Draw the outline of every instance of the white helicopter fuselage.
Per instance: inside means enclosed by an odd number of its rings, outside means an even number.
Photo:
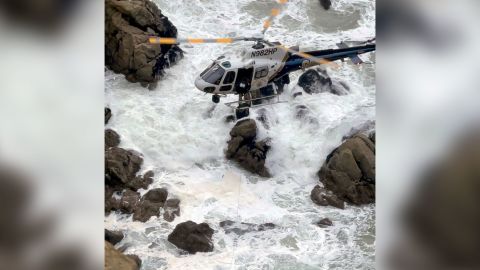
[[[238,94],[239,93],[243,94],[251,90],[259,89],[267,86],[275,76],[284,66],[285,62],[288,57],[288,53],[284,50],[274,47],[263,46],[263,48],[253,47],[245,50],[240,57],[233,57],[228,59],[223,55],[216,60],[204,71],[195,79],[195,86],[200,90],[204,92],[216,95]]]

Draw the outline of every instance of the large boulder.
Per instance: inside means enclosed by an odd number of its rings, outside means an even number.
[[[328,190],[332,191],[337,197],[347,202],[358,205],[371,203],[375,202],[375,145],[368,137],[362,134],[357,134],[343,143],[329,155],[318,173],[320,180]]]
[[[256,173],[261,176],[266,177],[270,177],[270,174],[265,166],[265,161],[267,153],[270,148],[268,139],[256,142],[257,130],[257,126],[255,120],[249,119],[238,121],[230,133],[231,138],[228,142],[228,147],[226,151],[226,155],[227,159],[234,160],[245,169],[253,173]]]
[[[338,82],[331,79],[326,70],[320,69],[309,69],[300,76],[298,80],[298,85],[303,88],[306,93],[311,94],[327,92],[337,95],[344,95],[348,94],[350,89],[346,83],[342,82]]]
[[[104,233],[105,237],[105,240],[113,245],[114,245],[120,242],[124,237],[123,233],[119,231],[111,231],[107,229],[106,228]]]
[[[137,270],[139,269],[138,265],[136,261],[130,257],[121,253],[120,251],[116,250],[112,244],[106,241],[105,242],[105,270]]]
[[[149,44],[148,40],[150,36],[165,37],[177,37],[177,30],[173,24],[163,15],[154,2],[147,0],[105,0],[105,64],[115,72],[124,74],[127,80],[134,82],[141,82],[144,86],[156,82],[158,75],[162,74],[163,69],[174,63],[183,54],[177,45],[155,45]]]
[[[143,158],[138,154],[133,151],[131,151],[116,147],[111,147],[105,151],[105,183],[113,187],[114,186],[122,186],[126,185],[135,178],[136,174],[140,169],[143,162]]]
[[[214,230],[210,228],[208,224],[204,223],[198,224],[192,221],[186,221],[188,222],[179,223],[168,237],[168,241],[170,242],[179,248],[193,254],[197,252],[209,252],[213,251],[214,245],[213,247],[212,238]]]

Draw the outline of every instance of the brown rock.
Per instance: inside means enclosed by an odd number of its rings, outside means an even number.
[[[148,191],[143,197],[144,200],[148,200],[155,203],[161,203],[163,207],[163,205],[165,202],[168,195],[168,191],[166,189],[162,188],[156,188]]]
[[[116,147],[111,147],[105,151],[105,180],[107,185],[114,186],[123,186],[135,178],[136,173],[140,170],[143,160],[137,153],[120,148]]]
[[[133,259],[123,254],[119,251],[114,248],[112,244],[106,241],[105,242],[105,270],[138,270],[139,268],[136,261]]]
[[[197,224],[197,223],[190,221],[186,221],[188,222],[179,223],[168,237],[168,241],[173,244],[179,248],[184,250],[194,255],[197,252],[209,252],[213,251],[214,245],[213,247],[212,238],[214,230],[210,228],[208,224],[204,223]]]
[[[105,141],[105,148],[115,147],[119,145],[120,143],[120,136],[114,130],[110,129],[107,129],[106,128],[104,137]]]
[[[333,222],[328,218],[323,218],[325,219],[322,219],[316,223],[319,227],[324,228],[331,226],[333,226]]]

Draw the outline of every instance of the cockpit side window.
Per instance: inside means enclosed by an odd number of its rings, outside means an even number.
[[[225,70],[217,64],[215,64],[205,73],[201,76],[205,81],[212,84],[219,85],[222,78],[225,72]]]
[[[261,78],[262,78],[268,75],[268,67],[261,67],[257,69],[256,68],[255,77],[256,79]]]
[[[235,71],[228,71],[223,81],[223,84],[230,84],[234,82],[235,76]]]

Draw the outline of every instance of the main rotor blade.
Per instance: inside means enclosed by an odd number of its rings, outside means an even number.
[[[278,7],[273,8],[268,19],[264,21],[262,35],[266,34],[265,33],[272,24],[275,17],[279,15],[281,12],[284,6],[288,1],[289,0],[278,0]]]
[[[149,39],[149,43],[152,44],[171,44],[169,45],[178,44],[182,44],[186,43],[191,44],[197,44],[214,43],[229,44],[234,42],[243,41],[256,41],[261,40],[260,38],[250,37],[239,37],[217,38],[172,38],[154,37],[150,37]]]

